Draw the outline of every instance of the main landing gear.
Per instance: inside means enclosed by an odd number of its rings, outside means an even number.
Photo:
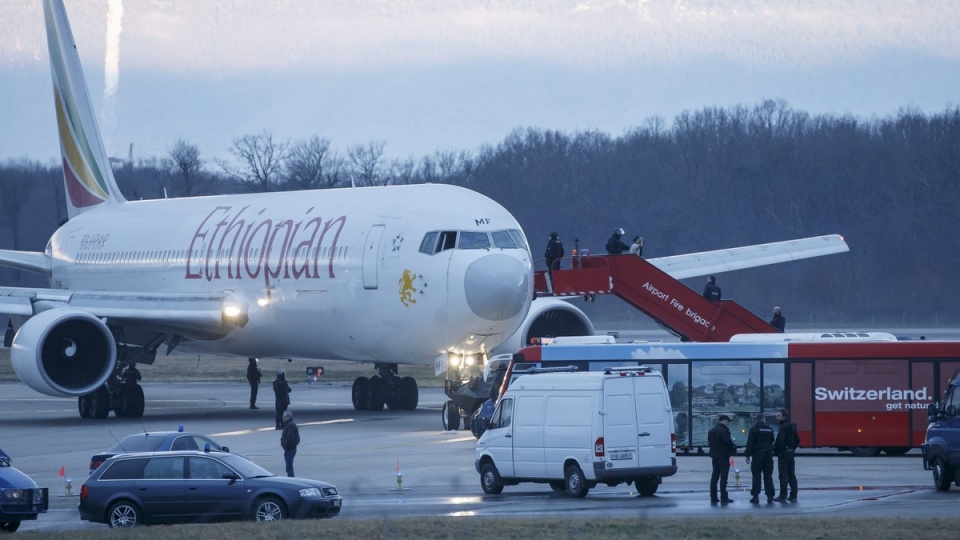
[[[364,377],[355,378],[352,389],[352,400],[355,410],[364,410],[377,411],[382,410],[385,404],[390,410],[416,410],[419,398],[419,390],[415,379],[409,376],[400,378],[396,364],[378,364],[374,365],[379,374],[370,378]]]
[[[119,417],[138,418],[142,417],[145,409],[145,396],[142,388],[138,383],[141,377],[136,365],[132,363],[124,367],[118,365],[113,374],[104,385],[91,393],[78,397],[78,408],[80,417],[102,419],[107,418],[111,410]]]

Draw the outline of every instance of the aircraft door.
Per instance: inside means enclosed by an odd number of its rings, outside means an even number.
[[[378,279],[377,275],[381,240],[386,225],[379,225],[373,225],[368,233],[363,255],[362,260],[362,268],[363,284],[365,289],[378,289]]]

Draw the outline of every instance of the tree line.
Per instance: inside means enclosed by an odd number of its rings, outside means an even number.
[[[516,129],[498,143],[469,151],[440,151],[418,158],[386,160],[384,142],[369,142],[337,153],[328,139],[318,136],[296,141],[279,141],[269,131],[235,138],[229,152],[232,159],[205,161],[195,144],[177,140],[163,158],[113,164],[118,183],[128,199],[432,182],[459,184],[491,197],[514,214],[525,230],[535,258],[541,258],[549,232],[558,231],[569,253],[578,238],[580,246],[600,254],[607,238],[617,227],[646,238],[646,258],[832,233],[843,234],[851,248],[850,253],[719,275],[724,294],[764,317],[776,303],[793,322],[817,324],[878,324],[957,325],[960,311],[947,292],[958,264],[958,204],[960,200],[960,106],[929,114],[906,108],[889,117],[866,119],[842,115],[811,115],[780,100],[767,100],[753,106],[711,107],[679,113],[670,124],[657,116],[618,136],[591,130],[571,133],[535,128]],[[0,166],[0,247],[39,250],[64,216],[59,167],[10,159]],[[599,318],[633,316],[623,305],[604,303]],[[703,282],[691,279],[690,286],[699,290]]]

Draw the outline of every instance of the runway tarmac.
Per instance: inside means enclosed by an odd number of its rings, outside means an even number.
[[[441,426],[442,388],[421,389],[419,407],[414,411],[357,412],[350,405],[351,388],[348,383],[316,384],[292,381],[292,408],[303,438],[295,462],[296,475],[335,483],[345,501],[340,519],[393,518],[416,516],[514,516],[553,515],[678,517],[705,518],[732,515],[838,517],[952,517],[960,500],[960,487],[944,493],[934,491],[931,473],[923,470],[918,449],[902,457],[857,458],[831,449],[803,450],[798,455],[799,501],[792,504],[750,505],[749,496],[750,473],[742,457],[735,458],[735,468],[740,468],[739,485],[731,472],[732,505],[711,506],[708,493],[710,462],[707,456],[680,454],[678,475],[666,478],[655,496],[642,498],[628,486],[596,486],[584,500],[553,493],[546,484],[508,485],[500,496],[484,495],[474,465],[475,438],[467,431],[443,432]],[[109,447],[118,439],[134,432],[184,429],[204,433],[276,474],[285,474],[271,400],[260,399],[260,410],[248,410],[248,386],[244,383],[145,383],[146,411],[142,419],[80,420],[75,399],[43,397],[20,383],[0,383],[0,447],[13,458],[13,464],[51,492],[50,511],[34,522],[24,522],[20,530],[75,530],[107,526],[80,522],[76,508],[80,486],[87,475],[90,456]],[[62,466],[72,482],[72,495],[67,496],[59,471]],[[262,386],[261,398],[273,397],[268,385]]]

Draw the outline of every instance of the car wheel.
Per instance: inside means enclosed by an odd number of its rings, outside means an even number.
[[[459,412],[455,404],[452,400],[449,400],[444,403],[442,410],[442,422],[444,431],[455,431],[459,429],[460,425],[460,419]]]
[[[486,494],[500,494],[503,490],[503,484],[502,479],[496,467],[493,463],[489,462],[483,465],[481,469],[481,487]]]
[[[254,508],[254,518],[256,522],[271,521],[282,521],[285,517],[285,511],[281,502],[277,499],[273,497],[264,497],[257,501]]]
[[[939,457],[934,459],[932,466],[934,483],[937,490],[940,491],[949,491],[953,474],[948,465]]]
[[[11,533],[16,532],[19,528],[21,521],[11,521],[9,522],[0,522],[0,530]]]
[[[566,488],[565,482],[557,480],[558,481],[549,481],[549,485],[554,492],[565,492]]]
[[[138,507],[133,503],[129,501],[120,501],[112,505],[108,512],[108,525],[112,528],[131,528],[140,525],[142,520],[141,513]]]
[[[639,494],[643,496],[651,496],[655,494],[658,488],[657,478],[653,477],[641,477],[634,480],[635,486]]]
[[[577,464],[572,464],[565,469],[565,485],[566,491],[571,497],[582,498],[586,496],[589,490],[581,468]]]

